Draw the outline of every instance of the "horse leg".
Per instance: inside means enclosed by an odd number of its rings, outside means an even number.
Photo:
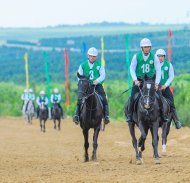
[[[84,162],[88,162],[89,161],[88,150],[89,146],[88,137],[88,133],[89,129],[83,129],[84,143],[85,152],[84,157]]]
[[[167,155],[166,147],[168,146],[166,146],[167,142],[167,138],[170,131],[171,121],[169,121],[168,123],[167,121],[166,130],[165,141],[163,142],[162,140],[162,155],[165,156]]]
[[[54,123],[54,129],[56,129],[56,119],[53,119]]]
[[[141,136],[139,140],[138,147],[138,152],[142,162],[142,148],[144,151],[144,146],[146,138],[146,136],[148,132],[148,130],[146,134],[146,131],[146,129],[145,131],[143,124],[142,126],[142,122],[139,122],[139,127],[141,134]]]
[[[60,123],[61,123],[61,119],[58,119],[58,130],[61,130]]]
[[[152,140],[154,152],[155,163],[157,164],[160,164],[158,152],[158,134],[159,122],[154,122],[152,128],[152,134],[153,142]]]
[[[132,143],[136,153],[136,164],[142,164],[140,156],[138,151],[137,144],[137,140],[135,134],[135,123],[128,123],[130,134],[132,138]]]
[[[40,122],[41,132],[42,130],[42,120],[40,118]]]
[[[45,133],[46,130],[45,125],[46,121],[44,119],[43,122],[43,132]]]
[[[167,132],[168,122],[163,122],[162,129],[162,155],[165,156],[166,154],[166,144]]]
[[[92,160],[95,161],[97,160],[96,154],[98,145],[97,140],[98,142],[98,137],[100,129],[100,126],[99,126],[95,128],[94,128],[93,143],[93,147]]]
[[[145,140],[144,140],[140,137],[138,146],[142,147],[141,148],[141,151],[140,154],[142,158],[142,151],[146,150],[145,149]],[[146,126],[144,130],[145,130],[146,137],[148,134],[149,126]]]

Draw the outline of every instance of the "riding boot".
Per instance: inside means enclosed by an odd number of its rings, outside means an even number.
[[[172,117],[175,124],[176,129],[180,129],[182,127],[181,122],[180,122],[178,117],[177,114],[176,110],[174,108],[172,111]]]
[[[127,109],[127,104],[126,107],[125,112],[126,110],[125,114],[126,116],[126,120],[128,123],[132,123],[133,121],[132,117],[133,115],[133,103],[134,103],[132,98],[129,99],[128,110]]]
[[[75,111],[75,115],[73,117],[73,122],[74,122],[78,125],[80,122],[80,118],[79,117],[80,113],[79,115],[80,111],[80,106],[78,103]]]
[[[107,124],[110,122],[109,115],[109,109],[108,105],[105,105],[104,108],[104,123]]]

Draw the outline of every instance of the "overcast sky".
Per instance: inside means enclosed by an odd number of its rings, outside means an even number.
[[[139,22],[158,23],[190,23],[190,0],[66,0],[0,0],[0,26],[7,27],[42,27],[50,25],[52,26],[60,24],[82,24],[92,22],[100,22],[104,21],[115,22],[121,22],[135,23]]]

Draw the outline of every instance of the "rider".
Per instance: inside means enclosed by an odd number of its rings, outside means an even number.
[[[34,107],[34,102],[33,102],[35,99],[35,94],[34,94],[32,89],[30,88],[28,91],[27,100],[26,109],[24,110],[27,110],[28,102],[30,99],[32,102]]]
[[[63,110],[60,104],[61,100],[61,94],[59,92],[58,88],[54,88],[54,92],[55,93],[51,94],[51,103],[53,104],[54,103],[58,103],[59,109],[60,107],[62,119],[63,119]],[[52,113],[52,107],[51,109],[51,115]]]
[[[25,108],[24,110],[25,105],[28,101],[28,89],[24,89],[24,93],[21,95],[21,99],[23,102],[22,107],[22,111],[26,112],[25,111]]]
[[[161,49],[158,49],[156,52],[156,56],[157,56],[161,64],[161,73],[162,71],[160,85],[161,85],[160,89],[162,93],[162,95],[170,101],[170,105],[172,114],[172,117],[174,121],[176,128],[179,129],[181,128],[181,124],[180,122],[175,108],[173,95],[169,87],[174,78],[174,70],[172,64],[168,62],[165,58],[166,57],[166,53],[165,50]]]
[[[48,99],[46,95],[45,97],[45,93],[44,90],[41,90],[40,92],[40,96],[37,97],[36,102],[38,106],[37,109],[37,119],[39,116],[39,111],[41,103],[44,102],[45,106],[47,109],[48,110],[47,104],[48,106]]]
[[[109,115],[109,109],[107,100],[105,92],[103,87],[102,84],[105,79],[106,74],[105,73],[105,69],[103,65],[101,65],[101,62],[96,60],[98,55],[98,51],[96,48],[92,47],[88,50],[87,57],[88,55],[88,60],[80,65],[78,71],[79,74],[82,75],[87,76],[87,78],[90,74],[90,80],[92,84],[96,85],[95,90],[96,90],[98,94],[100,94],[103,100],[104,116],[104,123],[107,124],[110,122]],[[77,125],[79,123],[80,107],[81,101],[79,100],[78,99],[77,106],[74,117],[73,118],[73,123],[74,121]]]
[[[129,123],[132,123],[133,121],[132,116],[133,118],[134,101],[135,103],[134,98],[135,94],[139,92],[140,91],[139,88],[143,89],[142,88],[143,75],[145,74],[149,77],[151,78],[152,77],[156,74],[155,85],[156,92],[158,89],[158,85],[160,81],[161,77],[161,66],[157,56],[153,56],[155,55],[151,52],[151,48],[152,46],[151,41],[147,38],[143,38],[140,42],[141,51],[135,54],[132,59],[130,67],[130,73],[133,80],[134,81],[131,96],[129,102],[127,117],[126,121]],[[161,95],[158,99],[160,110],[161,108],[161,115],[163,119],[164,122],[168,122],[168,118],[163,109],[163,104],[161,100]]]

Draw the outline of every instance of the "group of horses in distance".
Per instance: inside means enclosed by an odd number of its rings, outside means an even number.
[[[22,112],[25,118],[27,124],[32,124],[32,120],[35,115],[34,105],[32,101],[30,100],[25,103],[24,103],[23,107]],[[48,108],[45,105],[42,101],[39,107],[39,114],[40,128],[42,132],[46,132],[46,122],[48,118],[49,114]],[[57,127],[56,122],[58,122],[58,126],[58,130],[61,130],[61,111],[58,105],[58,103],[53,103],[52,108],[52,119],[54,123],[54,129],[56,129]]]
[[[143,79],[143,84],[142,91],[140,88],[140,97],[138,97],[138,101],[136,103],[136,109],[133,114],[133,123],[128,124],[131,137],[132,137],[132,144],[135,150],[136,154],[136,164],[143,164],[142,153],[145,149],[145,142],[149,129],[152,136],[153,156],[156,164],[160,164],[159,156],[158,151],[158,143],[159,139],[158,132],[159,127],[163,128],[162,129],[162,145],[163,149],[162,152],[166,154],[166,149],[167,137],[169,133],[172,118],[170,118],[169,122],[162,122],[159,106],[158,100],[156,96],[155,83],[155,78],[149,78],[145,75]],[[77,73],[79,79],[78,84],[78,96],[81,101],[82,99],[82,105],[80,111],[80,126],[81,126],[84,138],[84,162],[88,162],[89,160],[88,150],[89,146],[88,137],[88,133],[90,128],[94,128],[93,141],[93,150],[91,159],[95,161],[97,158],[96,154],[98,145],[98,136],[100,131],[102,118],[103,118],[103,110],[100,97],[99,96],[95,89],[96,86],[91,84],[89,77],[83,76]],[[170,106],[168,102],[164,99],[164,109],[170,117]],[[138,141],[137,140],[135,132],[135,127],[140,130],[140,137]],[[125,105],[124,113],[127,114],[128,102]]]
[[[166,154],[166,149],[167,137],[169,133],[170,129],[171,121],[171,117],[169,118],[169,122],[162,122],[160,110],[158,100],[156,94],[154,78],[149,78],[145,75],[142,82],[143,86],[141,90],[139,87],[140,93],[138,99],[135,104],[133,115],[133,122],[128,124],[129,129],[132,140],[132,144],[135,150],[136,154],[136,164],[143,164],[142,153],[145,149],[145,141],[149,130],[150,130],[152,137],[153,156],[156,164],[160,164],[158,149],[158,143],[159,139],[158,132],[159,127],[163,128],[162,129],[162,152]],[[91,158],[92,162],[97,160],[97,156],[98,138],[102,123],[104,115],[103,110],[103,106],[101,97],[96,91],[96,85],[91,84],[90,80],[90,76],[88,77],[81,75],[77,73],[78,79],[78,99],[81,100],[80,113],[79,120],[80,118],[80,125],[84,138],[84,163],[89,161],[88,147],[89,149],[89,131],[91,128],[94,129],[93,140],[93,149]],[[48,110],[42,102],[39,108],[39,114],[40,128],[42,132],[46,132],[45,124],[48,118]],[[54,129],[57,129],[56,122],[58,120],[58,130],[62,129],[60,128],[61,119],[61,112],[57,103],[52,104],[52,118],[54,122]],[[28,101],[25,107],[24,114],[27,122],[31,124],[34,113],[34,107],[32,101]],[[164,102],[164,109],[170,117],[170,106],[166,99]],[[140,137],[137,141],[137,139],[135,132],[136,129],[139,129],[140,133]],[[128,101],[125,105],[124,110],[126,116],[128,112]]]

